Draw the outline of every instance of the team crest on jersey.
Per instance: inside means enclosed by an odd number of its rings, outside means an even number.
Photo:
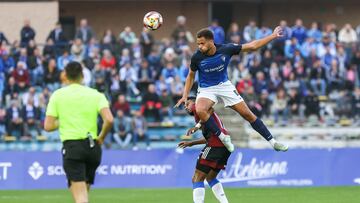
[[[221,58],[224,63],[226,59],[226,58],[227,57],[223,56]]]

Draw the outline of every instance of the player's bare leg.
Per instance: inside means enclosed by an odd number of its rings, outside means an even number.
[[[88,203],[88,191],[86,182],[82,181],[81,182],[77,182],[71,181],[71,184],[70,189],[72,193],[73,197],[75,201],[75,203]]]
[[[204,181],[207,175],[203,172],[199,170],[196,169],[192,179],[193,185],[193,199],[194,203],[204,203],[205,195],[205,190]]]
[[[213,193],[217,199],[218,199],[220,203],[228,203],[228,201],[221,183],[218,181],[216,177],[217,177],[218,173],[217,171],[211,170],[207,175],[206,179],[213,192]]]
[[[242,101],[230,107],[237,112],[246,120],[250,123],[254,130],[255,130],[271,144],[276,151],[286,151],[288,150],[288,146],[278,142],[274,139],[272,135],[262,121],[256,117],[248,107],[246,103]]]
[[[213,133],[218,136],[221,141],[224,145],[230,152],[234,151],[234,146],[231,142],[231,137],[222,133],[220,129],[216,124],[215,120],[210,116],[210,110],[214,104],[216,103],[207,98],[204,98],[200,97],[202,98],[197,98],[196,103],[196,111],[203,125],[204,125]]]

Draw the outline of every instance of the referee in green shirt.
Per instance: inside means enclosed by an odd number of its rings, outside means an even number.
[[[46,131],[51,131],[59,129],[60,134],[60,138],[63,144],[62,154],[63,156],[63,165],[68,181],[69,186],[76,203],[88,203],[88,192],[90,185],[94,183],[95,173],[97,168],[100,164],[101,160],[101,145],[112,126],[113,121],[113,117],[109,108],[109,103],[104,95],[95,90],[82,85],[83,75],[81,63],[75,62],[70,62],[65,68],[65,74],[69,84],[65,87],[59,89],[54,92],[50,98],[47,108],[44,127]],[[100,114],[104,122],[100,134],[97,136],[97,122],[98,114]]]

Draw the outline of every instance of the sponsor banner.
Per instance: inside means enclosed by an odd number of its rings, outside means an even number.
[[[331,150],[319,149],[296,149],[283,153],[267,150],[240,149],[232,153],[226,169],[220,173],[218,177],[225,186],[230,187],[277,187],[300,186],[325,186],[348,185],[360,185],[360,171],[356,169],[360,167],[360,149],[356,148],[332,149]],[[191,187],[191,180],[199,151],[198,149],[190,149],[180,153],[175,150],[167,149],[160,149],[147,151],[143,150],[135,151],[126,150],[122,151],[103,151],[103,160],[97,171],[94,187],[101,188],[126,187],[139,187],[143,188],[156,187]],[[60,152],[0,152],[0,189],[45,189],[66,188],[68,183],[62,166],[62,156]]]

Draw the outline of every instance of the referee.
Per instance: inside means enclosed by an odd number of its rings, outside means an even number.
[[[76,203],[88,203],[88,192],[90,185],[94,183],[95,173],[97,168],[100,164],[101,160],[101,145],[112,126],[113,121],[113,117],[109,108],[109,104],[104,95],[95,90],[82,85],[83,76],[81,63],[76,62],[70,62],[65,68],[65,74],[69,84],[66,87],[56,90],[50,98],[47,108],[44,127],[46,131],[53,131],[59,128],[60,138],[63,144],[62,152],[63,158],[63,167],[67,177],[70,190]],[[104,121],[100,134],[97,136],[97,119],[99,113]]]

